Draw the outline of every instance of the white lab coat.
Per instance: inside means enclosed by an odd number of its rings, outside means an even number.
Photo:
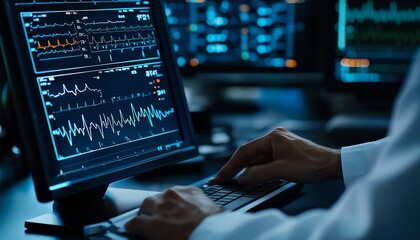
[[[342,165],[346,190],[332,208],[327,210],[311,210],[294,217],[290,217],[277,210],[266,210],[255,214],[229,213],[223,213],[206,218],[191,235],[191,239],[209,240],[236,239],[256,239],[260,240],[279,239],[331,239],[335,240],[348,239],[420,239],[420,55],[418,53],[406,82],[395,104],[388,138],[375,142],[349,147],[342,149]]]

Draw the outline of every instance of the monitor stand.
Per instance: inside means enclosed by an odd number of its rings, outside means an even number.
[[[156,194],[158,192],[147,191],[116,188],[111,188],[107,189],[108,186],[97,188],[53,203],[53,212],[33,218],[25,221],[26,233],[38,233],[50,235],[83,236],[83,230],[85,226],[106,221],[111,218],[137,208],[145,198]]]

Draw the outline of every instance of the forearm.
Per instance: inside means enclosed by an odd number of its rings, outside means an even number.
[[[312,183],[324,181],[334,180],[343,178],[342,170],[341,157],[341,150],[329,148],[317,145],[310,150],[303,150],[305,153],[306,161],[302,167],[295,173],[296,175],[303,174],[302,179],[298,182],[307,183]]]

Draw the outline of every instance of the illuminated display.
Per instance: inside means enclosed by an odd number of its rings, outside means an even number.
[[[302,62],[304,57],[303,34],[307,29],[310,1],[247,1],[243,0],[237,1],[218,0],[204,1],[186,1],[166,0],[166,10],[168,22],[171,27],[171,33],[175,43],[178,65],[182,67],[214,66],[268,68],[297,68]]]
[[[53,172],[57,178],[67,178],[71,175],[106,167],[116,164],[123,165],[132,162],[147,162],[183,147],[184,141],[170,84],[161,54],[160,42],[151,10],[148,1],[99,0],[95,1],[82,0],[78,1],[38,1],[19,1],[15,4],[26,9],[19,14],[34,75],[49,131],[49,135],[58,167]],[[31,6],[45,7],[48,11],[26,11]],[[133,6],[131,7],[118,7],[119,3]]]
[[[150,64],[103,70],[68,75],[48,76],[38,78],[39,86],[43,99],[48,118],[53,141],[56,148],[57,159],[62,160],[90,152],[140,141],[144,139],[166,135],[177,132],[178,128],[173,105],[169,93],[167,81],[161,71],[161,63],[150,63]]]
[[[156,44],[154,29],[147,9],[143,8],[136,9],[120,9],[90,10],[51,12],[23,13],[21,15],[27,37],[35,72],[40,73],[85,68],[94,66],[107,65],[124,62],[146,61],[159,59],[160,54]]]
[[[337,45],[339,58],[336,59],[336,79],[345,82],[398,82],[402,80],[410,65],[414,53],[420,42],[420,8],[415,1],[382,1],[340,0],[337,6],[339,17],[337,28],[338,32],[338,40]]]

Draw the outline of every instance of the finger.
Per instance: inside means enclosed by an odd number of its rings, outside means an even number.
[[[270,180],[278,179],[278,167],[275,162],[274,162],[262,165],[258,165],[250,167],[243,172],[238,178],[238,181],[240,184],[247,185],[257,184],[266,182]]]
[[[261,138],[260,138],[250,142],[242,146],[235,152],[231,158],[222,168],[218,173],[215,178],[209,181],[209,185],[211,183],[215,184],[227,181],[237,174],[241,169],[250,165],[255,164],[254,159],[258,159],[262,152],[266,151],[267,148],[271,147],[266,145],[269,144],[266,136]]]
[[[151,224],[151,220],[150,217],[146,216],[136,216],[125,224],[124,226],[128,233],[131,234],[138,236],[145,237],[148,239],[153,236],[153,231],[157,231],[154,228],[153,224]]]
[[[157,195],[152,197],[147,197],[143,202],[140,207],[140,214],[141,212],[151,215],[154,213],[157,206],[160,198],[161,198],[160,194]]]
[[[214,185],[221,184],[227,180],[222,178],[221,178],[217,176],[215,176],[215,177],[209,180],[207,184],[210,185]]]

